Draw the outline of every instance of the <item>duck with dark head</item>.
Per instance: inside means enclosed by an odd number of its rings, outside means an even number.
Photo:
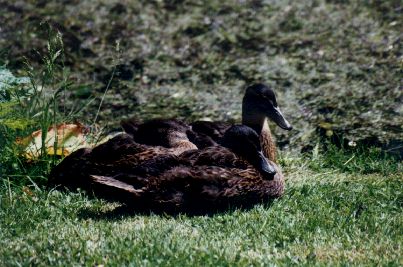
[[[268,124],[268,120],[271,120],[283,129],[288,130],[293,128],[282,113],[278,105],[275,93],[274,93],[273,89],[263,84],[255,84],[250,86],[246,89],[242,104],[242,124],[250,127],[256,131],[260,136],[261,143],[263,151],[266,157],[275,162],[276,162],[276,147]],[[196,138],[189,138],[199,147],[203,147],[204,144],[211,145],[204,137],[206,136],[219,144],[225,132],[230,126],[230,124],[223,122],[198,121],[191,124],[193,132],[196,132]]]
[[[148,121],[144,123],[137,123],[132,119],[122,121],[121,124],[125,131],[133,136],[137,142],[155,146],[157,145],[170,147],[178,145],[168,141],[171,135],[187,133],[188,141],[196,145],[199,149],[220,144],[225,133],[231,126],[231,123],[219,121],[196,121],[188,125],[183,122],[173,119],[161,119]],[[259,83],[249,86],[245,91],[242,104],[242,124],[251,127],[259,134],[264,155],[272,161],[276,162],[276,148],[268,123],[269,119],[285,130],[291,130],[292,126],[285,118],[280,109],[273,89],[263,84]],[[186,146],[177,146],[182,152]]]
[[[265,154],[272,161],[276,162],[276,147],[268,123],[268,118],[275,123],[281,128],[287,130],[292,130],[291,124],[286,120],[277,103],[277,99],[273,90],[267,86],[262,84],[256,84],[247,88],[243,101],[242,108],[242,123],[254,129],[260,136],[261,143]]]
[[[223,209],[230,207],[246,207],[270,199],[282,196],[284,189],[284,178],[276,164],[267,160],[262,154],[259,137],[253,129],[243,125],[235,125],[226,131],[222,142],[225,146],[214,146],[199,150],[188,151],[179,156],[177,162],[163,171],[155,171],[148,164],[145,169],[147,173],[141,170],[141,165],[134,169],[108,175],[108,173],[88,173],[89,179],[93,182],[91,187],[98,196],[108,199],[117,200],[134,207],[156,211],[170,212],[188,212],[193,213],[206,212]]]

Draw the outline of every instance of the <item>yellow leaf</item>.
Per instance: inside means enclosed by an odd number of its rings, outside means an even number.
[[[40,157],[43,145],[45,146],[45,150],[48,155],[53,155],[66,156],[80,148],[92,146],[87,142],[88,132],[87,128],[83,125],[79,123],[68,124],[64,123],[49,128],[46,134],[46,137],[42,145],[42,131],[40,130],[34,132],[29,136],[22,139],[17,139],[16,142],[24,147],[24,156],[29,159],[34,159]]]

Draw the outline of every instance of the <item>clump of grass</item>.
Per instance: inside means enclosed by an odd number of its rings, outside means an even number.
[[[91,101],[78,109],[70,106],[66,107],[70,94],[69,90],[71,85],[68,69],[65,65],[64,46],[61,33],[53,28],[50,24],[44,23],[48,37],[47,48],[45,55],[37,52],[42,60],[42,64],[40,68],[32,66],[27,58],[25,62],[26,77],[19,78],[14,76],[5,66],[0,67],[0,174],[0,178],[7,179],[8,184],[26,185],[28,183],[38,188],[37,183],[44,184],[47,180],[47,173],[61,160],[57,153],[49,155],[47,149],[50,145],[57,152],[62,140],[58,140],[57,131],[53,131],[55,135],[54,144],[46,144],[48,131],[52,126],[55,130],[59,124],[73,121],[87,106]],[[28,160],[22,156],[26,145],[18,141],[38,130],[42,131],[41,136],[40,154],[38,158]],[[91,126],[92,141],[96,142],[101,136],[103,131],[95,126],[104,100],[115,74],[116,66],[119,59],[114,60],[114,69],[99,103],[95,118]],[[117,41],[116,52],[119,53],[119,45]]]
[[[402,167],[398,158],[392,156],[386,153],[379,147],[367,147],[360,145],[356,147],[345,147],[343,146],[339,147],[333,144],[329,143],[322,145],[318,143],[312,151],[312,155],[308,156],[310,159],[309,167],[316,171],[319,171],[325,169],[336,169],[342,172],[367,174],[374,173],[389,174],[398,172]]]
[[[42,144],[44,144],[49,127],[54,126],[58,124],[72,119],[73,113],[67,113],[62,103],[66,97],[66,92],[69,86],[69,75],[67,70],[64,65],[64,49],[61,34],[47,25],[48,41],[46,54],[41,56],[43,63],[42,68],[38,69],[33,67],[26,61],[26,71],[27,77],[20,78],[16,77],[3,66],[0,70],[0,152],[0,177],[9,179],[13,183],[23,184],[28,182],[35,184],[34,180],[39,181],[46,181],[46,175],[52,166],[57,163],[58,159],[54,156],[47,155],[46,150],[46,146],[42,145],[40,153],[40,157],[33,162],[28,162],[21,156],[23,147],[15,141],[19,138],[24,137],[36,130],[42,130]],[[58,141],[56,137],[54,145],[56,151]]]

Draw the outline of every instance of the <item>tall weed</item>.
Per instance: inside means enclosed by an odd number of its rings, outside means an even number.
[[[33,182],[32,177],[36,177],[40,180],[45,180],[45,175],[57,161],[57,157],[47,155],[45,145],[41,145],[41,150],[40,157],[33,162],[29,162],[21,157],[23,147],[16,142],[20,138],[28,135],[36,130],[42,130],[42,144],[45,143],[48,128],[72,119],[74,113],[67,113],[63,103],[64,103],[67,96],[66,92],[69,86],[69,74],[64,64],[64,49],[61,34],[47,25],[48,40],[46,55],[41,55],[42,61],[42,68],[36,70],[26,59],[26,69],[27,77],[17,78],[4,66],[0,66],[0,177],[5,177],[12,178],[11,181],[17,183],[26,179],[19,178],[28,178],[29,181]],[[54,146],[57,151],[57,136],[55,136]]]

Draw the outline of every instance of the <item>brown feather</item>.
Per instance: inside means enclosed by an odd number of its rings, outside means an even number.
[[[274,142],[272,134],[268,124],[267,119],[266,119],[263,125],[262,130],[260,136],[260,140],[263,152],[266,157],[270,160],[274,162],[276,162],[276,146]]]

